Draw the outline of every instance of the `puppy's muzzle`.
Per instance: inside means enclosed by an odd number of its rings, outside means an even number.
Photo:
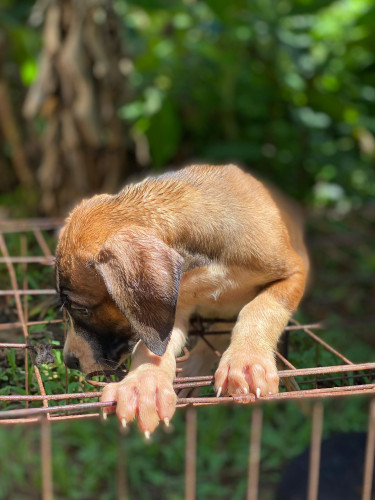
[[[75,369],[80,370],[80,363],[79,359],[72,354],[68,353],[64,353],[64,362],[67,367],[71,369]]]

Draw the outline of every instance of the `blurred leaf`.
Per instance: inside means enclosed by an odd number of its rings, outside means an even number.
[[[161,110],[153,116],[147,133],[150,149],[155,166],[159,167],[167,164],[176,153],[178,148],[181,135],[181,127],[179,118],[171,100],[166,99],[163,103]]]

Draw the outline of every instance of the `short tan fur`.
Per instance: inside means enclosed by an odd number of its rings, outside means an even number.
[[[175,359],[185,344],[190,317],[196,313],[203,317],[230,318],[238,317],[232,332],[230,344],[221,359],[215,375],[215,387],[219,394],[241,394],[251,392],[259,396],[279,391],[274,353],[280,335],[303,295],[309,268],[309,261],[304,243],[301,218],[294,205],[280,195],[234,165],[222,166],[191,166],[190,167],[128,186],[116,196],[100,195],[84,201],[72,211],[60,236],[56,257],[57,285],[73,322],[65,346],[65,359],[74,361],[86,372],[117,364],[132,350],[131,372],[122,382],[109,384],[103,392],[102,401],[117,401],[117,415],[123,423],[136,417],[143,432],[153,432],[159,420],[170,419],[174,411],[176,398],[172,385],[176,367]]]

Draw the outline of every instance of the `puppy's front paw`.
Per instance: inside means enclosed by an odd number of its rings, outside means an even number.
[[[218,394],[222,394],[235,395],[252,393],[258,397],[278,392],[279,380],[277,372],[275,360],[272,352],[268,352],[263,354],[247,352],[236,348],[231,345],[223,355],[220,361],[219,366],[215,374],[215,388]]]
[[[174,413],[177,397],[174,391],[172,382],[170,376],[160,368],[147,366],[142,366],[127,375],[123,381],[116,383],[110,383],[104,389],[101,398],[101,402],[113,401],[117,401],[116,413],[123,426],[136,417],[138,418],[138,425],[147,438],[156,428],[160,420],[164,421],[168,424]]]

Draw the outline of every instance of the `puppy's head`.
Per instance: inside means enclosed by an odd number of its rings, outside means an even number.
[[[61,233],[56,255],[56,281],[63,305],[67,310],[70,320],[70,325],[64,349],[64,359],[67,365],[87,372],[108,368],[113,368],[122,362],[140,339],[152,352],[160,356],[165,352],[174,322],[183,258],[173,249],[148,230],[135,226],[123,227],[119,224],[95,218],[91,221],[74,213]]]

